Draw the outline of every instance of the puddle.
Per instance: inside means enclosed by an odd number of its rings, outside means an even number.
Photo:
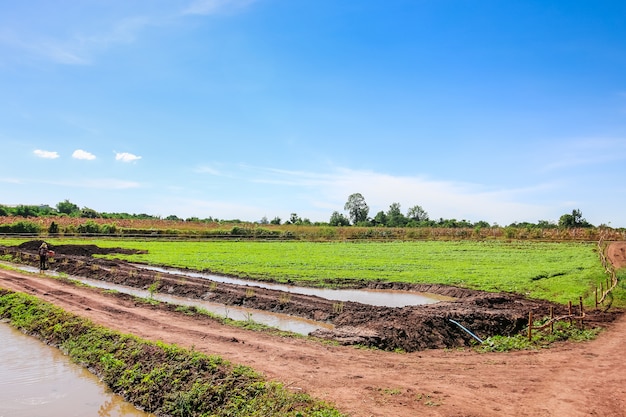
[[[319,322],[289,315],[235,306],[227,306],[223,304],[200,300],[158,293],[152,293],[152,298],[158,301],[170,303],[176,305],[192,306],[202,308],[220,316],[240,321],[245,321],[249,320],[285,331],[306,335],[318,329],[334,329],[333,324]],[[94,287],[115,291],[148,299],[151,295],[149,291],[127,286],[120,285],[104,281],[75,276],[68,276],[68,278]],[[30,272],[39,273],[38,268],[21,265],[11,265],[18,269]],[[60,276],[53,270],[48,270],[45,275]]]
[[[281,284],[266,283],[197,272],[169,268],[157,267],[140,264],[132,264],[136,267],[149,270],[183,276],[201,278],[217,282],[241,285],[282,291],[296,294],[317,296],[329,300],[345,302],[350,301],[369,305],[389,307],[403,307],[413,305],[433,304],[444,300],[448,300],[452,298],[429,294],[396,290],[342,289],[333,289],[300,287]]]
[[[34,338],[23,334],[7,324],[0,322],[0,416],[23,417],[75,417],[90,416],[113,417],[153,417],[153,415],[140,411],[117,395],[113,394],[96,376],[74,363],[58,349],[46,345]]]

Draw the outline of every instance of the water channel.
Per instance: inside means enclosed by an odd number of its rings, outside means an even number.
[[[166,273],[190,277],[203,278],[211,281],[276,290],[297,294],[317,296],[328,300],[357,302],[370,305],[389,307],[402,307],[412,305],[430,304],[445,300],[449,300],[452,298],[431,294],[394,290],[350,289],[336,289],[300,287],[282,284],[267,283],[198,272],[169,268],[149,266],[141,264],[132,264],[136,267]]]
[[[37,339],[23,334],[6,323],[0,322],[0,417],[82,417],[87,416],[110,417],[152,417],[153,415],[138,410],[119,396],[114,394],[90,372],[78,365],[73,363],[59,350],[44,344]]]
[[[394,290],[340,289],[313,288],[260,282],[170,268],[148,266],[141,264],[133,264],[136,267],[176,275],[206,279],[210,281],[270,289],[283,291],[296,294],[311,295],[334,301],[353,301],[371,305],[394,307],[401,307],[409,305],[431,304],[452,298],[437,295]],[[84,277],[71,276],[68,278],[99,288],[108,289],[144,298],[151,297],[156,300],[178,305],[193,306],[205,309],[215,314],[237,320],[249,320],[283,330],[306,335],[318,329],[333,329],[332,324],[305,319],[305,318],[236,306],[228,306],[218,303],[169,295],[156,292],[152,294],[147,290],[115,284],[104,281],[91,279]],[[27,272],[38,272],[37,267],[11,265]],[[46,271],[50,275],[60,275],[53,271]]]

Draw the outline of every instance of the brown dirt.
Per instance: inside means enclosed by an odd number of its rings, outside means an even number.
[[[431,349],[468,345],[471,339],[448,323],[448,318],[457,319],[483,337],[497,331],[515,332],[530,310],[539,312],[549,305],[509,294],[483,294],[454,288],[430,287],[431,291],[457,296],[460,300],[431,306],[387,309],[346,302],[341,314],[323,299],[291,295],[288,303],[277,293],[256,288],[252,297],[245,287],[220,284],[215,289],[204,281],[159,274],[160,291],[205,298],[326,320],[338,326],[337,334],[324,334],[348,344],[357,342],[379,346],[390,350],[401,347],[410,353],[357,349],[351,346],[331,346],[312,340],[293,339],[228,327],[206,318],[186,316],[164,306],[149,306],[122,295],[108,294],[96,289],[74,286],[59,280],[0,270],[0,287],[32,294],[107,327],[152,340],[159,340],[221,356],[233,362],[251,366],[269,378],[333,403],[342,411],[354,417],[377,416],[385,417],[426,416],[466,417],[473,416],[626,416],[626,362],[621,359],[626,333],[626,317],[618,313],[587,312],[589,325],[601,324],[608,329],[592,342],[563,343],[546,350],[502,353],[477,353],[470,349]],[[147,288],[158,278],[122,262],[98,260],[88,256],[102,250],[96,247],[57,247],[54,269],[65,268],[75,274]],[[35,264],[34,249],[24,246],[20,248],[4,248],[4,252],[19,253],[25,262]],[[623,253],[625,242],[610,245],[608,255]],[[407,290],[426,290],[420,287]]]

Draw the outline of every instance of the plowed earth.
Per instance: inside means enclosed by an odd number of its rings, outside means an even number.
[[[124,262],[92,258],[93,254],[111,252],[97,246],[70,246],[52,247],[56,253],[52,269],[72,275],[88,277],[146,289],[158,281],[160,292],[286,313],[333,323],[337,328],[330,332],[319,332],[317,336],[336,340],[345,345],[356,344],[375,346],[388,351],[358,349],[353,346],[332,346],[313,340],[289,338],[225,326],[207,318],[185,315],[166,305],[153,306],[138,302],[132,297],[74,285],[42,275],[35,276],[0,269],[0,287],[32,294],[101,325],[150,340],[159,340],[221,356],[233,362],[247,365],[288,386],[333,403],[342,411],[354,417],[378,416],[382,417],[433,416],[459,417],[482,416],[626,416],[626,364],[621,355],[626,345],[626,318],[618,311],[587,311],[586,325],[607,328],[594,342],[562,343],[545,350],[500,353],[478,353],[470,349],[453,349],[470,345],[474,339],[450,323],[450,319],[460,322],[481,337],[518,332],[524,325],[531,310],[536,315],[546,315],[550,304],[510,294],[489,294],[441,286],[402,286],[379,283],[375,287],[430,292],[456,297],[456,301],[424,306],[397,308],[376,307],[355,303],[344,303],[342,310],[331,300],[254,288],[252,296],[248,286],[223,284],[213,285],[205,280],[146,271]],[[37,264],[36,249],[40,242],[32,241],[17,247],[2,247],[0,251],[13,254],[32,266]],[[609,246],[608,255],[616,266],[622,265],[626,241]],[[393,353],[398,347],[407,353]]]

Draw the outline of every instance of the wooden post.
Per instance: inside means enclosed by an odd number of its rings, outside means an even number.
[[[572,323],[572,304],[571,299],[568,303],[568,311],[570,326]]]
[[[584,324],[583,319],[584,315],[583,304],[583,300],[581,295],[579,298],[580,317],[580,326],[583,331],[584,329]]]
[[[596,286],[595,291],[595,307],[597,310],[598,304],[598,290]]]
[[[531,341],[532,339],[532,333],[533,317],[532,312],[533,311],[529,312],[528,327],[528,340]]]
[[[551,333],[555,332],[554,331],[554,321],[553,323],[554,315],[554,308],[552,305],[550,308],[550,320],[551,324],[550,325]]]

